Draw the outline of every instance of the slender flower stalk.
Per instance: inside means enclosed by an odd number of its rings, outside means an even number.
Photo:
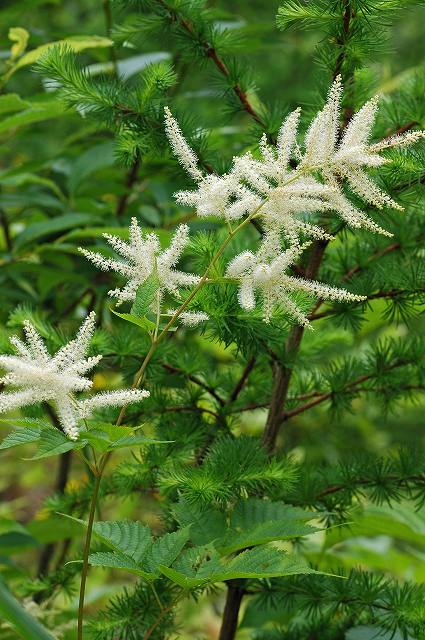
[[[203,286],[207,283],[210,272],[233,238],[241,229],[245,227],[258,212],[254,212],[233,230],[229,231],[228,235],[219,248],[196,286],[172,316],[160,333],[153,336],[150,348],[144,359],[140,368],[136,374],[131,390],[137,390],[144,380],[147,368],[159,344],[166,336],[169,330],[184,313],[187,307]],[[83,640],[84,604],[90,552],[93,527],[96,511],[96,506],[102,478],[112,453],[110,452],[103,455],[94,469],[95,475],[95,484],[91,500],[83,556],[83,562],[81,575],[79,599],[77,640]],[[127,405],[123,405],[116,422],[116,426],[120,426],[124,419]],[[157,324],[159,319],[160,308],[157,308]]]

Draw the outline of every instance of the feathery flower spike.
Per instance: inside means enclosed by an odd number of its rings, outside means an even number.
[[[145,390],[126,389],[117,391],[100,393],[82,399],[75,395],[91,389],[93,382],[84,376],[102,359],[101,355],[85,357],[95,328],[95,315],[93,311],[83,322],[75,339],[66,344],[53,357],[49,353],[41,337],[33,326],[28,321],[24,322],[25,343],[14,335],[10,340],[18,355],[0,355],[0,368],[5,370],[6,374],[0,380],[4,385],[13,387],[17,390],[0,394],[0,413],[20,408],[24,406],[45,402],[51,403],[56,413],[64,433],[72,440],[77,439],[79,434],[79,421],[90,416],[95,409],[110,406],[122,406],[132,402],[137,402],[149,396],[149,392]]]
[[[228,265],[226,275],[239,281],[240,285],[238,296],[241,307],[247,310],[252,310],[256,304],[255,293],[258,289],[262,297],[264,320],[269,323],[274,306],[280,305],[298,324],[311,327],[307,317],[291,298],[289,294],[299,291],[304,291],[319,298],[351,302],[367,299],[363,296],[352,294],[345,290],[329,286],[314,280],[307,280],[297,277],[290,276],[285,273],[292,264],[299,258],[307,244],[294,246],[270,260],[266,261],[260,253],[256,255],[249,251],[245,251],[234,258]]]
[[[156,273],[159,283],[159,293],[160,297],[166,291],[172,294],[176,294],[179,286],[190,286],[198,283],[199,277],[193,274],[185,273],[174,269],[189,240],[189,228],[185,225],[181,225],[177,228],[168,248],[161,252],[158,236],[153,233],[144,236],[142,231],[138,225],[137,220],[133,216],[130,227],[130,238],[128,243],[108,233],[102,234],[116,252],[122,256],[124,260],[106,258],[100,254],[82,248],[78,250],[97,267],[105,271],[113,270],[127,278],[127,283],[122,289],[118,288],[108,292],[110,296],[116,298],[120,303],[134,300],[139,286],[152,274]]]
[[[198,167],[198,159],[193,151],[188,144],[183,135],[179,125],[168,107],[164,107],[165,117],[165,124],[166,132],[173,150],[176,156],[191,177],[197,182],[203,179],[203,175]]]
[[[424,131],[413,131],[373,144],[369,142],[378,107],[378,98],[371,99],[354,115],[340,139],[340,117],[342,93],[341,77],[337,76],[331,87],[325,105],[313,120],[305,136],[303,153],[297,145],[297,132],[300,109],[289,114],[278,133],[276,147],[270,147],[264,134],[259,143],[262,159],[255,159],[249,152],[234,159],[232,169],[222,176],[212,175],[203,177],[197,166],[196,156],[185,141],[175,119],[166,111],[166,131],[173,149],[180,162],[197,183],[196,191],[180,191],[175,196],[179,203],[195,207],[198,215],[222,217],[229,221],[257,212],[266,228],[280,229],[292,245],[300,245],[299,234],[315,238],[329,239],[328,234],[310,220],[312,215],[333,210],[352,227],[361,228],[391,236],[351,202],[344,193],[343,183],[365,202],[378,208],[389,207],[402,210],[401,206],[380,188],[367,174],[365,169],[377,168],[391,161],[377,154],[383,149],[410,145],[425,136]],[[298,163],[295,169],[289,164],[293,157]]]
[[[179,321],[184,325],[190,327],[194,327],[202,322],[206,321],[210,318],[206,313],[202,312],[194,311],[184,311],[179,314]],[[171,317],[176,313],[177,309],[169,309],[166,314]]]

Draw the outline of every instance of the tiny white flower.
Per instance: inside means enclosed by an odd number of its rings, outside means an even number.
[[[0,355],[0,368],[6,372],[0,382],[17,390],[0,394],[0,413],[38,403],[47,402],[52,404],[64,432],[72,440],[78,439],[80,419],[89,417],[94,409],[109,406],[120,406],[139,401],[149,396],[149,391],[127,389],[118,391],[96,394],[84,399],[75,395],[91,389],[93,382],[84,376],[102,359],[101,355],[85,357],[95,328],[95,315],[93,311],[83,322],[75,339],[66,344],[54,355],[50,355],[42,339],[33,326],[28,321],[24,322],[25,343],[15,336],[10,339],[18,355]]]
[[[195,311],[183,311],[179,316],[178,320],[184,325],[190,327],[194,327],[203,322],[208,321],[209,317],[205,312]],[[171,317],[176,313],[177,309],[169,309],[166,314]]]
[[[302,311],[295,303],[289,295],[294,292],[303,291],[320,298],[343,301],[359,301],[367,298],[353,294],[343,289],[335,288],[314,280],[308,280],[286,274],[290,267],[300,256],[303,250],[307,245],[296,245],[287,250],[280,253],[270,261],[263,260],[265,254],[261,255],[246,251],[235,257],[228,266],[226,275],[239,281],[240,285],[238,296],[241,307],[247,310],[252,310],[255,306],[255,290],[259,291],[262,298],[264,320],[269,323],[274,306],[280,305],[297,323],[306,326],[310,326],[307,316]]]
[[[199,276],[175,270],[174,268],[189,241],[189,229],[187,225],[181,225],[177,228],[168,248],[161,252],[158,236],[153,233],[144,235],[137,222],[135,217],[131,219],[129,243],[124,241],[115,236],[106,233],[102,234],[108,242],[125,260],[118,260],[105,257],[98,253],[81,248],[78,250],[88,259],[99,268],[105,271],[113,270],[127,278],[127,284],[122,288],[118,288],[108,292],[110,296],[115,298],[121,303],[127,301],[134,301],[139,287],[150,275],[155,273],[158,279],[160,297],[166,291],[172,294],[177,294],[179,286],[189,286],[199,283]]]

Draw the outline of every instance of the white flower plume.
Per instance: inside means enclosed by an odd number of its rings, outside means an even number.
[[[137,222],[136,218],[132,218],[130,226],[130,237],[128,243],[115,236],[106,233],[102,234],[116,252],[122,256],[125,260],[118,260],[111,258],[107,258],[98,253],[81,248],[79,248],[80,252],[96,266],[105,271],[115,271],[127,279],[127,283],[122,289],[118,288],[108,292],[110,296],[118,299],[119,303],[135,300],[138,287],[152,274],[156,274],[159,282],[159,293],[160,297],[165,291],[176,295],[179,286],[190,286],[199,283],[199,277],[193,274],[185,273],[174,269],[189,240],[189,228],[185,225],[181,225],[177,228],[168,248],[161,252],[158,236],[154,233],[144,235]]]
[[[378,99],[374,98],[368,102],[354,115],[340,140],[340,117],[342,93],[341,77],[337,77],[330,89],[326,104],[313,120],[305,136],[303,152],[297,145],[297,131],[300,113],[299,109],[288,115],[278,134],[276,147],[269,146],[264,134],[260,142],[261,159],[254,159],[250,152],[234,159],[232,169],[222,176],[212,175],[203,176],[198,167],[198,160],[184,139],[177,123],[168,110],[166,114],[166,131],[173,149],[182,165],[197,183],[197,190],[177,192],[176,198],[179,203],[195,207],[198,215],[223,217],[229,221],[257,212],[266,227],[282,230],[291,244],[299,244],[300,233],[313,238],[327,238],[327,234],[311,221],[311,215],[334,209],[350,226],[364,228],[387,235],[392,235],[380,227],[348,199],[343,188],[343,184],[364,201],[380,209],[385,206],[401,210],[401,206],[387,194],[368,176],[365,169],[377,168],[390,161],[377,153],[386,148],[407,146],[424,137],[425,131],[415,131],[393,137],[376,144],[368,144],[378,108]],[[291,165],[291,158],[297,162],[295,169]]]
[[[5,412],[25,406],[43,402],[48,402],[52,404],[64,432],[72,440],[78,439],[80,419],[89,417],[95,409],[108,406],[121,406],[138,401],[149,396],[149,391],[131,389],[95,394],[85,399],[75,395],[91,389],[93,382],[84,376],[102,359],[101,355],[85,357],[95,328],[95,313],[93,312],[83,322],[75,339],[66,344],[54,356],[50,355],[41,337],[29,321],[24,322],[25,343],[15,336],[10,339],[18,355],[0,355],[0,368],[5,370],[6,374],[0,380],[4,385],[13,387],[15,391],[0,393],[0,412]]]
[[[195,327],[199,324],[209,319],[209,316],[205,312],[197,311],[184,311],[179,314],[178,320],[184,325],[190,327]],[[168,316],[172,317],[178,311],[175,309],[170,309],[166,312]]]
[[[262,247],[257,255],[249,251],[243,252],[235,257],[228,265],[226,275],[239,281],[240,285],[238,296],[241,307],[247,310],[253,310],[256,304],[255,293],[257,289],[262,297],[264,321],[269,322],[274,307],[279,305],[298,323],[305,326],[311,326],[307,317],[291,298],[290,294],[299,291],[303,291],[320,298],[350,302],[362,300],[366,297],[352,294],[343,289],[332,287],[314,280],[308,280],[292,276],[286,273],[299,257],[307,244],[294,246],[287,250],[280,253],[272,259],[265,259],[268,249],[262,254]]]
[[[198,160],[195,153],[189,146],[182,133],[179,125],[175,118],[173,117],[169,108],[165,106],[165,124],[166,132],[171,144],[173,151],[180,161],[182,165],[195,181],[201,180],[203,176],[197,165],[198,165]]]

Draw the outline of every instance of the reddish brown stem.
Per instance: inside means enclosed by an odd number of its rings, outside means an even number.
[[[235,636],[237,628],[240,607],[244,593],[244,582],[240,580],[229,580],[227,583],[227,594],[224,612],[223,613],[222,623],[220,631],[219,640],[232,640]]]
[[[292,363],[299,349],[302,338],[304,334],[304,327],[296,324],[290,331],[287,341],[285,351],[287,364],[283,365],[276,360],[273,364],[273,377],[274,381],[269,411],[263,436],[263,444],[270,453],[274,450],[279,432],[282,422],[283,409],[287,396],[290,382],[292,375]],[[305,272],[306,279],[314,279],[319,269],[328,241],[321,240],[314,243]]]
[[[240,84],[237,82],[231,86],[233,91],[239,100],[243,109],[261,126],[265,128],[266,126],[264,122],[255,110],[249,100],[245,91],[241,88]],[[231,76],[229,69],[215,48],[208,41],[201,41],[201,45],[205,52],[206,57],[211,59],[221,74],[229,80]],[[198,36],[192,23],[187,19],[182,17],[173,9],[166,4],[163,0],[159,0],[160,4],[173,16],[174,21],[178,22],[184,30],[199,40]]]
[[[228,401],[232,402],[236,401],[248,378],[251,372],[255,365],[256,360],[253,356],[248,362],[243,372],[241,377],[232,392]]]
[[[221,406],[224,406],[225,402],[219,395],[214,388],[205,383],[200,379],[196,376],[188,373],[181,369],[165,363],[161,365],[163,368],[172,373],[176,373],[185,377],[192,382],[205,390],[213,397],[214,397]]]

